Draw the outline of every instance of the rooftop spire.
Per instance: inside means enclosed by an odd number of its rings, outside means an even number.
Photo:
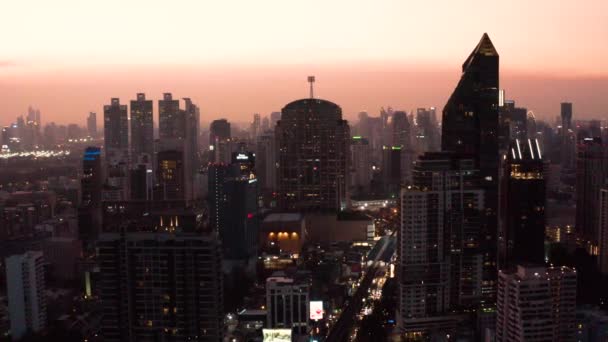
[[[313,85],[315,81],[315,76],[308,76],[308,81],[310,84],[310,98],[313,99],[314,97],[313,89]]]

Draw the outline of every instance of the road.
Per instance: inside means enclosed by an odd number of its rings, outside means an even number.
[[[378,253],[372,253],[375,248],[370,251],[370,255],[374,258],[368,261],[368,265],[367,270],[355,293],[346,307],[342,312],[338,320],[332,328],[326,339],[327,342],[338,341],[347,341],[349,333],[356,320],[356,315],[362,310],[362,301],[368,294],[368,290],[379,269],[382,262],[388,262],[392,256],[395,250],[395,239],[392,235],[389,237],[385,237],[377,242],[382,244]]]

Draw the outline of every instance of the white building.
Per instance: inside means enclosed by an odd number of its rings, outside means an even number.
[[[29,251],[23,254],[10,256],[6,260],[7,291],[10,323],[11,335],[13,340],[17,340],[24,336],[27,332],[37,332],[45,328],[47,317],[43,263],[43,256],[42,252],[34,251]]]
[[[309,284],[304,282],[298,282],[291,278],[281,277],[271,277],[266,280],[266,295],[268,328],[291,328],[293,335],[304,335],[308,333],[309,317]]]
[[[507,341],[570,341],[574,339],[576,311],[576,271],[567,267],[553,267],[549,268],[542,266],[535,267],[523,266],[518,266],[516,271],[510,272],[499,271],[496,330],[496,342]]]

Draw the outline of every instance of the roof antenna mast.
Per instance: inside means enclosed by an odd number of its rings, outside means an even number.
[[[315,76],[308,76],[308,81],[310,84],[310,98],[312,99],[314,98],[313,85],[315,81]]]

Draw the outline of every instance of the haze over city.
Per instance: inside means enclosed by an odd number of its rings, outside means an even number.
[[[462,59],[483,32],[488,32],[501,53],[501,89],[541,118],[551,120],[559,114],[559,101],[572,101],[578,118],[607,117],[603,88],[608,90],[608,19],[608,2],[599,0],[586,1],[584,6],[576,2],[517,1],[499,3],[480,1],[434,1],[419,3],[400,1],[312,1],[299,3],[280,1],[242,2],[238,3],[179,1],[169,3],[105,1],[85,4],[77,1],[14,1],[4,7],[0,29],[6,33],[0,63],[0,89],[3,105],[0,109],[0,124],[6,125],[32,105],[42,110],[45,121],[84,123],[88,111],[100,112],[111,97],[133,98],[137,92],[145,92],[152,98],[159,98],[163,92],[172,92],[179,97],[190,97],[200,105],[203,122],[223,117],[238,122],[248,120],[254,112],[266,113],[279,110],[292,99],[307,97],[306,75],[317,76],[316,95],[340,104],[347,119],[352,120],[360,110],[376,114],[383,105],[410,111],[422,106],[443,108],[455,81],[459,78]]]

